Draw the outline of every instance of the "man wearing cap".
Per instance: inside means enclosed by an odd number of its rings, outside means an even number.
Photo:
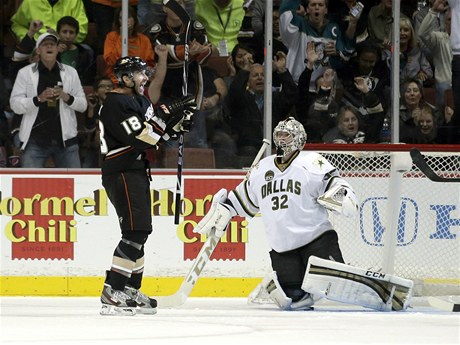
[[[57,62],[58,46],[58,37],[51,33],[45,33],[39,36],[36,45],[36,51],[39,61],[26,66],[19,71],[14,84],[10,99],[11,108],[16,113],[22,115],[22,119],[19,132],[19,137],[22,152],[21,159],[23,167],[34,168],[44,167],[48,157],[52,156],[56,167],[61,168],[79,168],[80,164],[77,134],[77,121],[75,111],[82,112],[86,110],[87,104],[86,98],[77,72],[73,67]]]

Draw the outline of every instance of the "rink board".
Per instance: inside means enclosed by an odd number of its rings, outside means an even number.
[[[97,296],[100,292],[104,273],[110,266],[113,251],[120,238],[117,216],[101,184],[101,177],[98,170],[58,171],[46,169],[41,171],[7,170],[0,173],[1,251],[1,295]],[[145,278],[143,288],[152,295],[163,295],[172,293],[178,288],[206,238],[193,233],[192,228],[207,211],[213,194],[223,187],[233,189],[244,177],[245,171],[203,171],[183,170],[183,215],[178,226],[174,224],[174,199],[176,183],[176,170],[153,170],[151,188],[154,233],[150,236],[145,248]],[[261,217],[248,220],[237,216],[232,222],[227,232],[203,272],[192,295],[197,296],[245,297],[270,269],[269,250]],[[363,235],[373,229],[359,229],[358,222],[351,223],[347,231],[353,238],[353,242],[360,251],[381,251]],[[379,183],[386,183],[377,179],[349,178],[351,184],[358,183],[371,194],[364,199],[384,197],[371,193]],[[429,238],[419,236],[406,247],[412,248],[415,254],[414,261],[423,256],[423,246],[430,245]],[[348,262],[354,262],[353,251],[344,253]],[[421,210],[430,208],[426,205],[419,204]],[[424,181],[417,181],[422,189]],[[363,217],[367,211],[363,206]]]

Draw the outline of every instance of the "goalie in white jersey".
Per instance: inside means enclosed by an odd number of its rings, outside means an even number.
[[[355,268],[342,264],[344,260],[339,246],[337,234],[329,220],[328,210],[350,217],[356,216],[359,210],[358,200],[350,184],[340,177],[335,167],[318,153],[302,151],[306,140],[306,133],[301,123],[291,117],[277,124],[273,134],[274,142],[277,150],[277,154],[265,158],[251,171],[249,177],[228,193],[222,188],[214,197],[211,209],[195,228],[194,232],[207,233],[214,228],[216,236],[222,236],[231,218],[236,215],[247,217],[253,217],[260,212],[263,221],[268,242],[271,248],[270,255],[273,272],[264,278],[260,286],[279,307],[286,310],[307,309],[315,302],[310,292],[315,291],[315,297],[326,297],[327,293],[334,295],[334,289],[330,291],[330,281],[336,278],[320,278],[321,283],[314,283],[312,289],[306,289],[311,283],[312,273],[308,281],[309,258],[313,257],[320,262],[311,271],[319,266],[321,275],[329,275],[344,276],[337,272],[343,271],[350,277],[356,274]],[[353,286],[357,300],[351,300],[348,291],[344,291],[347,296],[332,296],[332,299],[347,303],[353,303],[380,310],[391,309],[394,292],[384,293],[378,288],[377,298],[367,296],[362,300],[367,291]],[[365,270],[358,269],[357,277],[365,276]],[[354,276],[350,284],[357,284]],[[325,282],[327,290],[321,289]],[[340,279],[342,288],[345,279]],[[330,265],[344,265],[338,267]]]

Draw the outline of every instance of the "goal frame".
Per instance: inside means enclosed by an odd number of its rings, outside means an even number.
[[[403,175],[405,178],[430,179],[413,163],[410,153],[414,148],[418,150],[423,154],[438,156],[448,156],[452,155],[460,157],[460,145],[430,145],[396,144],[313,144],[307,143],[304,148],[305,151],[313,151],[321,153],[333,153],[342,154],[349,151],[350,153],[361,154],[389,155],[390,163],[390,168],[386,171],[377,171],[371,176],[376,178],[381,177],[389,179],[386,211],[384,212],[385,222],[385,229],[383,239],[383,254],[379,269],[385,273],[392,274],[398,274],[395,270],[395,260],[397,247],[398,217],[393,216],[399,214],[402,201],[402,187],[404,186]],[[442,171],[438,172],[439,177],[458,179],[460,176],[460,167],[457,171]],[[360,177],[360,173],[347,171],[343,178],[352,177]],[[455,286],[460,287],[460,277],[457,272],[453,280]],[[456,202],[456,209],[460,210],[460,196]],[[460,288],[448,292],[454,294],[460,294]],[[458,183],[446,181],[445,183],[454,183],[455,189],[460,187]],[[438,186],[445,182],[432,182],[434,188],[434,185]],[[453,245],[458,243],[459,237],[457,236]],[[460,259],[457,255],[457,261],[460,266]],[[452,283],[452,278],[448,283]],[[439,293],[429,293],[435,295]]]

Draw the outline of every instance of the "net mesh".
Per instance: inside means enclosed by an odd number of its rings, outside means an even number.
[[[386,230],[390,225],[390,217],[397,217],[397,225],[395,231],[394,251],[390,251],[394,261],[394,274],[414,281],[414,294],[418,296],[425,295],[440,295],[453,294],[460,295],[460,242],[459,238],[460,222],[460,183],[447,182],[443,183],[430,181],[410,160],[410,155],[406,153],[410,169],[402,173],[399,213],[388,215],[388,196],[394,180],[390,172],[392,151],[359,150],[361,151],[328,150],[325,146],[314,150],[320,153],[339,170],[340,174],[352,185],[360,201],[360,215],[353,220],[330,213],[331,220],[339,235],[341,248],[347,263],[380,272],[388,259],[388,250],[384,251],[386,244]],[[429,166],[441,177],[460,177],[460,153],[450,152],[423,152]]]

